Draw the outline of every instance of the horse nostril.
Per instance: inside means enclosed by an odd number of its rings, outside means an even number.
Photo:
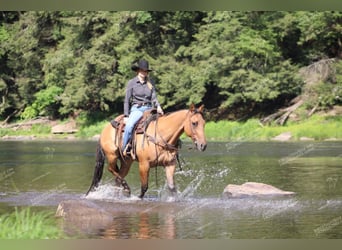
[[[201,151],[204,151],[206,149],[207,145],[208,144],[202,144],[200,145]]]

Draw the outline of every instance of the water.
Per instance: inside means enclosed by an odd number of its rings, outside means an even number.
[[[113,186],[113,179],[109,172],[105,170],[100,187],[85,200],[84,195],[90,185],[94,167],[96,141],[25,141],[1,141],[0,146],[0,213],[12,211],[14,206],[29,206],[35,209],[55,211],[60,202],[68,200],[87,202],[111,212],[110,219],[105,221],[96,221],[91,218],[83,218],[82,223],[72,222],[73,230],[65,220],[62,226],[68,235],[78,238],[147,238],[192,239],[202,238],[217,239],[240,238],[238,239],[281,238],[342,238],[342,142],[241,142],[209,143],[207,150],[203,152],[188,150],[190,144],[184,143],[181,153],[182,169],[176,172],[175,178],[179,194],[175,200],[170,200],[165,189],[165,178],[163,168],[152,169],[150,173],[149,189],[143,201],[136,198],[140,191],[140,181],[136,162],[126,179],[132,190],[130,199],[120,195],[120,191]],[[296,192],[296,196],[289,198],[263,198],[226,199],[221,195],[227,184],[241,184],[248,181],[266,183],[284,190]]]

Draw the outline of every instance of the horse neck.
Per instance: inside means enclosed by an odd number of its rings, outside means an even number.
[[[163,140],[164,140],[170,144],[175,145],[181,135],[183,134],[184,130],[184,123],[188,114],[189,110],[181,110],[162,117],[158,119],[157,129],[159,134],[162,136]]]

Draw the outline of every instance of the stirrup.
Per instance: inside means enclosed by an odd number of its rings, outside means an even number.
[[[132,148],[130,143],[128,143],[123,151],[123,156],[125,156],[125,157],[131,154],[131,148]]]

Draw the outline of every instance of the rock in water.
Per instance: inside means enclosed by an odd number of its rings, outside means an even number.
[[[256,197],[267,197],[290,196],[295,195],[295,193],[290,191],[284,191],[273,186],[267,184],[252,182],[247,182],[241,185],[237,185],[231,184],[227,185],[223,192],[223,197],[228,198],[235,198]]]
[[[79,232],[86,233],[92,233],[99,229],[111,224],[113,220],[113,216],[107,211],[93,202],[85,200],[68,200],[66,201],[62,201],[58,206],[56,213],[56,217],[63,217],[63,226],[66,233],[72,235]]]

